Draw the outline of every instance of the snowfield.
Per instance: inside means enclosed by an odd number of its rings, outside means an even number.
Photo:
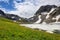
[[[52,31],[56,30],[60,30],[60,23],[54,23],[50,24],[20,24],[21,26],[25,26],[31,28],[37,28],[41,30],[46,30],[46,32],[53,33]]]

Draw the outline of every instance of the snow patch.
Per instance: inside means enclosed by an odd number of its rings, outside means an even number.
[[[56,16],[56,23],[60,17],[60,15]]]
[[[50,33],[54,33],[51,31],[46,31],[46,32]]]
[[[46,32],[53,33],[54,30],[60,30],[60,25],[55,24],[49,25],[51,24],[20,24],[21,26],[25,26],[30,28],[34,28],[32,29],[36,28],[40,30],[43,29],[41,30],[46,30]]]
[[[53,12],[56,8],[52,8],[50,12],[48,13],[47,14],[46,19],[49,18],[49,14]]]
[[[16,17],[13,17],[15,16],[11,17],[13,19]]]
[[[38,17],[39,19],[34,23],[40,23],[41,21],[41,15],[39,15]]]

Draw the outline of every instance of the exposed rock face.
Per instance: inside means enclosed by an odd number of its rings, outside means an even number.
[[[21,18],[17,15],[11,14],[6,14],[6,18],[14,20],[19,20]]]
[[[1,9],[0,12],[0,16],[4,16],[5,14]]]
[[[52,8],[56,8],[58,6],[54,5],[44,5],[46,6],[41,6],[37,12],[36,11],[35,15],[41,15],[42,12],[50,12]]]
[[[59,22],[60,18],[60,7],[57,7],[55,10],[50,13],[48,18],[46,19],[46,23],[54,22]],[[50,21],[51,22],[49,22],[49,21]]]
[[[35,22],[39,19],[37,15],[36,15],[32,17],[27,20],[31,23],[34,23]]]
[[[44,22],[48,24],[49,23],[56,22],[60,22],[60,7],[58,7],[55,5],[47,5],[45,6],[41,6],[38,11],[37,11],[33,17],[32,17],[28,19],[32,21],[29,22],[36,23],[43,23]]]
[[[26,24],[27,20],[23,18],[18,16],[19,15],[12,14],[8,14],[4,13],[1,9],[0,11],[0,17],[3,17],[14,21],[15,23],[17,21],[22,23],[23,22],[24,23],[25,22]]]
[[[59,17],[58,22],[60,22],[60,18]]]
[[[40,10],[36,10],[38,11],[34,14],[34,16],[30,18],[29,19],[20,17],[17,15],[12,14],[8,14],[4,13],[1,9],[0,12],[0,16],[2,16],[9,19],[18,21],[22,23],[48,23],[46,24],[54,22],[60,22],[60,7],[58,7],[55,5],[45,5],[47,6],[42,6],[38,9]]]

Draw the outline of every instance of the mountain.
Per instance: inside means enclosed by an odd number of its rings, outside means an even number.
[[[44,5],[46,6],[41,6],[37,11],[35,14],[35,15],[39,15],[43,12],[50,12],[52,8],[56,8],[58,6],[54,5]]]
[[[26,18],[23,18],[17,15],[13,14],[9,14],[5,13],[1,10],[0,11],[0,17],[2,17],[15,21],[13,22],[23,23],[27,23],[28,22]]]
[[[60,7],[57,7],[56,9],[49,14],[46,16],[48,16],[45,21],[46,23],[55,22],[60,22]]]
[[[1,9],[0,12],[0,16],[4,16],[5,14]]]
[[[45,6],[41,6],[37,11],[33,17],[29,18],[29,21],[32,23],[51,23],[56,22],[60,22],[60,7],[59,7],[55,5],[43,5]]]
[[[15,20],[20,20],[21,18],[17,15],[12,14],[8,14],[4,13],[1,9],[0,12],[0,16],[8,19]]]
[[[35,29],[28,28],[24,26],[22,26],[18,24],[17,23],[3,17],[0,17],[0,40],[60,40],[60,34],[54,34],[57,32],[55,31],[59,32],[57,31],[59,30],[54,31],[55,33],[51,34],[44,31],[43,30],[39,31],[37,28]]]
[[[7,18],[14,21],[15,23],[17,21],[19,23],[41,23],[39,24],[43,23],[48,24],[49,23],[60,22],[60,7],[59,7],[55,5],[44,5],[40,7],[34,15],[33,17],[28,18],[24,18],[14,14],[8,14],[4,13],[1,9],[0,12],[0,16]]]

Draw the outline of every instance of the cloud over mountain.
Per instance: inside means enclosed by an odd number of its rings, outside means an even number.
[[[0,8],[4,8],[5,10],[8,10],[7,12],[9,13],[16,14],[22,17],[28,18],[34,15],[34,14],[38,9],[41,5],[58,5],[58,6],[60,5],[60,1],[59,0],[12,0],[12,1],[11,0],[0,0],[0,3],[2,1],[6,3],[9,3],[9,4],[6,4],[6,7],[9,7],[9,8],[0,7]],[[1,5],[0,6],[1,6]],[[3,6],[3,5],[2,5]],[[8,5],[8,6],[7,6]],[[9,9],[9,10],[8,9]],[[14,9],[14,10],[13,9]]]

